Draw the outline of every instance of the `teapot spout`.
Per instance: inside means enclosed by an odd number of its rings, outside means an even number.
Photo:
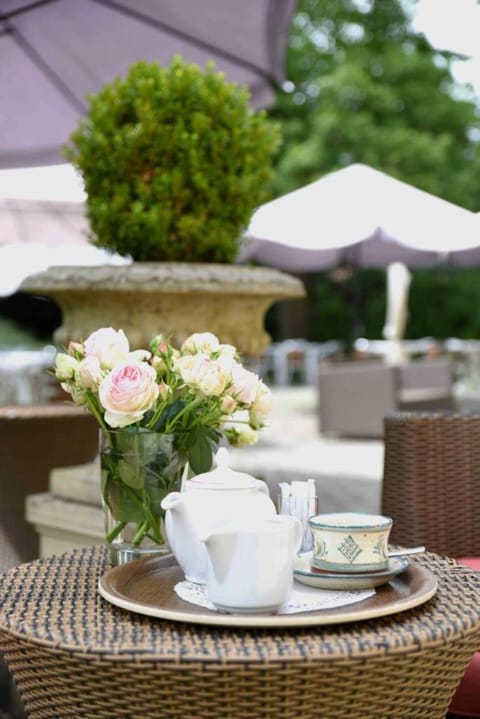
[[[180,509],[183,502],[183,498],[181,492],[171,492],[165,496],[161,502],[161,506],[165,511],[170,510],[176,510]]]

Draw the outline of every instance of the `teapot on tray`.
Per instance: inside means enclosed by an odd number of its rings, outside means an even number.
[[[165,527],[168,543],[187,580],[205,585],[207,578],[207,550],[203,539],[220,523],[246,518],[250,520],[262,520],[271,518],[277,515],[275,506],[269,495],[268,487],[266,483],[247,474],[235,471],[228,466],[229,458],[228,451],[222,447],[217,453],[216,458],[217,467],[212,471],[200,474],[185,482],[183,492],[170,492],[162,501],[161,505],[165,512]]]

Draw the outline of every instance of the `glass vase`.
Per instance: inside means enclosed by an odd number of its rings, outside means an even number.
[[[112,564],[118,564],[152,554],[165,554],[170,552],[164,533],[164,511],[161,507],[161,501],[170,491],[180,491],[183,475],[187,470],[187,457],[178,448],[177,435],[125,429],[116,431],[102,432],[100,445],[102,502],[105,514],[106,530],[106,541],[109,546]]]

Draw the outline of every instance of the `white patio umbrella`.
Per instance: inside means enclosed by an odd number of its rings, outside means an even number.
[[[328,270],[342,263],[360,267],[387,268],[387,305],[384,332],[386,359],[394,364],[405,360],[402,345],[407,318],[410,274],[406,266],[425,267],[444,262],[454,266],[480,265],[480,216],[362,164],[353,165],[331,173],[308,185],[259,207],[251,219],[239,257],[239,261],[253,261],[293,272],[305,273]]]
[[[366,165],[353,164],[259,207],[251,219],[239,257],[240,261],[254,261],[294,272],[309,272],[325,270],[344,262],[361,267],[385,267],[394,261],[417,267],[432,265],[456,255],[451,254],[480,246],[480,220],[474,213],[391,177]]]

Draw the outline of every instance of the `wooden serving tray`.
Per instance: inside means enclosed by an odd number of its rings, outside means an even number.
[[[173,555],[152,557],[135,560],[108,570],[99,581],[98,589],[101,596],[114,605],[130,611],[167,620],[201,624],[240,627],[282,627],[322,625],[351,622],[385,616],[410,609],[426,602],[435,594],[437,587],[437,578],[431,571],[419,564],[411,564],[407,570],[376,590],[375,596],[355,603],[336,608],[301,612],[294,614],[225,614],[184,601],[175,592],[174,588],[177,583],[184,580],[184,576]]]

